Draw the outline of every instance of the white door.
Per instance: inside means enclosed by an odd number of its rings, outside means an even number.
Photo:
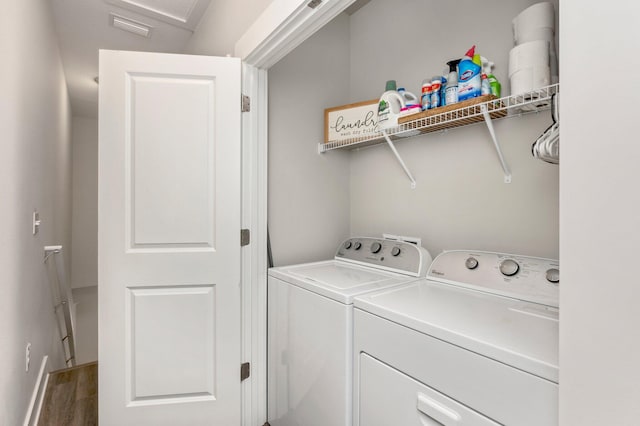
[[[240,171],[240,87],[241,67],[239,59],[133,52],[100,51],[99,178],[99,419],[101,426],[146,425],[240,425]]]

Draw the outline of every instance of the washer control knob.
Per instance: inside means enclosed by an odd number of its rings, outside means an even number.
[[[499,268],[500,268],[501,273],[506,276],[512,276],[516,274],[519,270],[519,266],[517,262],[511,259],[507,259],[503,261],[502,261]]]
[[[479,264],[478,260],[473,257],[469,257],[465,262],[465,264],[466,268],[472,270],[477,268]]]
[[[352,246],[353,245],[351,241],[347,241],[346,243],[345,241],[344,248],[346,249],[350,249]]]
[[[354,247],[355,250],[360,250],[360,249],[362,246],[363,245],[359,242],[355,242]]]
[[[381,244],[378,242],[373,242],[370,248],[372,253],[375,253],[373,254],[380,252],[382,248]]]
[[[555,268],[551,268],[546,271],[546,277],[547,281],[552,282],[550,283],[558,284],[560,280],[559,274],[559,270]]]
[[[398,247],[393,247],[391,251],[392,256],[397,256],[401,253],[401,249]]]

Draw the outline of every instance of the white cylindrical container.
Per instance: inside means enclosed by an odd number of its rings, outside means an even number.
[[[549,42],[545,40],[539,40],[521,44],[515,47],[510,51],[509,60],[509,75],[511,86],[511,93],[515,95],[542,87],[551,84],[549,57]]]
[[[510,81],[512,92],[515,95],[534,90],[551,84],[549,67],[528,67],[520,70],[510,76]]]
[[[546,2],[534,4],[522,12],[512,21],[513,25],[514,38],[517,45],[536,40],[546,40],[553,43],[555,30],[554,7],[552,3]]]

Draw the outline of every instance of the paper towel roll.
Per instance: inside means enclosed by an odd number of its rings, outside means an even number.
[[[511,49],[509,56],[509,75],[510,77],[521,69],[535,67],[550,67],[550,58],[549,53],[550,45],[548,41],[544,40],[537,40],[521,44]]]
[[[535,40],[546,40],[553,43],[555,30],[554,7],[552,3],[546,2],[534,4],[522,12],[512,21],[513,27],[514,37],[516,44],[524,43]]]

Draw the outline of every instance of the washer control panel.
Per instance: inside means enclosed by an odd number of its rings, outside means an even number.
[[[366,237],[354,237],[346,240],[339,246],[335,256],[335,259],[359,264],[418,277],[424,277],[432,259],[427,250],[415,244],[403,241]]]
[[[559,262],[556,260],[494,252],[454,250],[441,253],[434,260],[428,272],[429,279],[535,303],[558,307],[559,303],[559,287],[560,283]]]

